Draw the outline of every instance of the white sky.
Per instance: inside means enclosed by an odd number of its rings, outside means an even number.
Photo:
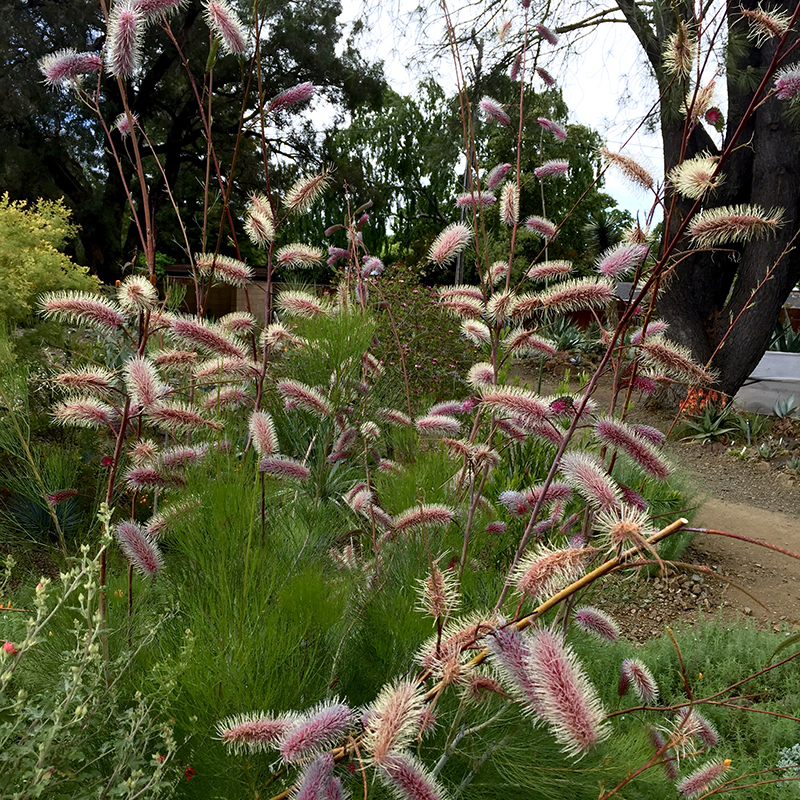
[[[574,52],[549,64],[543,62],[555,77],[570,111],[570,120],[596,129],[606,141],[610,150],[619,151],[657,97],[653,84],[643,64],[638,44],[626,24],[605,24],[592,34],[581,39]],[[407,65],[420,50],[419,36],[430,36],[429,44],[443,38],[443,25],[435,18],[430,18],[424,32],[397,19],[418,5],[412,0],[396,0],[381,4],[380,11],[369,13],[370,32],[362,38],[366,58],[382,58],[389,83],[400,93],[413,94],[417,82],[423,75]],[[663,172],[659,134],[640,130],[622,151],[646,167],[660,181]],[[643,216],[652,203],[652,196],[630,185],[610,171],[606,175],[604,190],[614,197],[620,206]],[[344,11],[339,20],[347,25],[364,12],[364,3],[353,0],[343,0]],[[455,91],[452,63],[443,59],[437,79],[448,94]]]

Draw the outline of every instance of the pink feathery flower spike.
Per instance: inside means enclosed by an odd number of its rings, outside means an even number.
[[[278,95],[270,101],[266,109],[267,113],[303,102],[312,98],[315,94],[316,90],[314,84],[310,82],[304,82],[288,89]]]
[[[550,725],[556,738],[568,754],[577,755],[584,753],[607,737],[611,730],[604,722],[605,712],[598,696],[579,664],[576,656],[562,638],[548,629],[535,630],[531,637],[531,666],[541,709],[540,714]]]
[[[194,447],[188,446],[177,446],[164,450],[159,459],[159,466],[168,470],[173,470],[193,464],[202,461],[208,454],[209,450],[206,444]]]
[[[521,516],[527,514],[530,510],[530,506],[527,500],[523,494],[517,491],[511,490],[507,490],[500,493],[498,500],[510,513],[516,516]]]
[[[569,162],[564,160],[550,160],[545,162],[540,166],[534,169],[534,173],[536,177],[541,178],[563,175],[569,171]]]
[[[676,788],[679,794],[686,798],[695,798],[707,792],[721,782],[730,764],[730,760],[716,760],[708,762],[679,783]]]
[[[525,712],[538,714],[540,710],[539,699],[535,679],[532,674],[530,664],[530,638],[517,630],[512,626],[499,628],[485,640],[493,656],[492,660],[507,688],[514,696],[521,701]]]
[[[539,76],[548,88],[552,88],[555,84],[555,80],[549,72],[545,69],[541,67],[536,67],[536,71]]]
[[[503,109],[502,105],[496,100],[488,96],[484,96],[478,105],[487,117],[496,121],[506,127],[510,125],[511,121],[509,115]]]
[[[448,226],[439,234],[430,247],[427,258],[442,267],[464,249],[472,241],[472,230],[463,223],[457,222]]]
[[[455,518],[455,511],[450,507],[439,504],[424,504],[419,506],[411,507],[396,517],[393,526],[395,531],[401,531],[411,528],[424,526],[429,527],[437,527],[449,524]]]
[[[293,762],[306,758],[328,748],[344,735],[350,727],[352,714],[350,708],[336,699],[327,703],[323,703],[295,725],[287,732],[280,744],[280,753],[285,762]]]
[[[438,785],[435,778],[412,756],[408,754],[390,754],[380,766],[379,773],[383,781],[394,794],[398,800],[443,800],[444,792]]]
[[[658,480],[664,480],[671,474],[671,469],[656,451],[652,443],[622,421],[610,419],[604,419],[597,422],[595,429],[595,433],[599,440],[610,447],[622,451],[641,468]]]
[[[206,0],[205,7],[206,11],[205,15],[206,21],[212,31],[220,40],[224,51],[234,55],[243,55],[247,48],[247,32],[231,6],[226,0]]]
[[[212,275],[224,282],[239,287],[243,286],[252,280],[253,274],[252,270],[249,266],[234,258],[212,253],[203,253],[195,255],[195,262],[200,273],[205,276]]]
[[[547,239],[552,239],[556,233],[556,225],[548,219],[535,215],[531,215],[525,222],[526,227],[533,233],[541,236]]]
[[[680,730],[684,735],[698,738],[706,747],[713,747],[717,745],[719,741],[719,735],[714,725],[705,716],[695,709],[684,708],[679,710],[676,716],[676,730]]]
[[[536,264],[529,269],[525,277],[531,280],[537,281],[563,277],[572,274],[572,263],[568,261],[560,261],[551,261],[540,264]]]
[[[161,474],[153,466],[140,466],[129,470],[126,474],[126,483],[132,488],[146,490],[165,489],[183,486],[183,481],[175,477],[168,478]]]
[[[76,79],[82,75],[97,72],[102,68],[102,61],[99,55],[92,53],[78,53],[72,49],[64,49],[56,53],[47,55],[40,60],[39,67],[45,78],[45,83],[51,86],[61,85]]]
[[[562,127],[548,119],[543,117],[538,117],[537,122],[546,130],[553,134],[556,139],[560,141],[565,141],[567,137],[567,134]]]
[[[255,450],[259,455],[264,456],[272,455],[278,451],[278,447],[277,436],[273,419],[269,413],[265,411],[254,411],[250,419],[249,428]]]
[[[123,326],[125,321],[120,308],[114,304],[88,292],[59,292],[46,294],[42,300],[42,309],[46,317],[53,317],[59,320],[83,323],[107,331],[114,331]]]
[[[133,402],[141,408],[152,405],[158,401],[166,390],[159,377],[154,364],[145,356],[136,356],[125,363],[125,384]]]
[[[237,753],[244,750],[251,752],[258,752],[270,747],[275,747],[298,720],[293,716],[276,718],[262,713],[252,713],[227,718],[219,723],[217,729],[220,740]]]
[[[152,538],[135,522],[127,521],[118,524],[115,529],[115,535],[123,551],[136,570],[146,577],[151,577],[163,568],[163,556]]]
[[[429,414],[416,420],[415,427],[421,434],[432,435],[456,436],[460,431],[461,425],[459,421],[450,415],[442,414]]]
[[[371,756],[372,762],[377,765],[382,765],[392,753],[406,749],[418,734],[421,726],[425,707],[422,693],[415,681],[401,680],[393,684],[385,686],[367,711],[364,738],[364,747]]]
[[[290,458],[279,456],[265,456],[259,463],[259,470],[264,473],[278,477],[296,480],[306,480],[310,475],[310,470],[298,461]]]
[[[800,66],[794,64],[780,70],[775,76],[774,89],[777,98],[794,102],[800,99]]]
[[[53,413],[56,420],[65,425],[71,425],[81,427],[99,427],[110,424],[117,414],[110,405],[91,397],[75,397],[57,406]]]
[[[138,313],[144,310],[154,308],[158,301],[157,291],[148,278],[143,275],[131,275],[122,281],[117,290],[117,299],[122,308],[131,313]]]
[[[489,207],[495,204],[497,200],[496,196],[490,192],[476,192],[459,195],[456,199],[456,206],[462,208]]]
[[[327,400],[316,390],[299,381],[288,379],[278,382],[276,387],[283,399],[305,410],[322,417],[329,415],[332,410]]]
[[[170,326],[172,333],[177,337],[210,352],[242,359],[246,359],[246,355],[242,347],[230,339],[215,327],[199,319],[179,317],[171,321]]]
[[[122,0],[112,8],[108,22],[106,52],[106,69],[112,75],[118,77],[130,77],[139,69],[141,62],[142,43],[144,32],[144,14]]]
[[[618,692],[620,696],[624,695],[628,688],[632,688],[637,697],[644,703],[653,704],[658,701],[659,693],[658,687],[652,673],[646,665],[639,659],[625,659],[622,663]]]
[[[595,457],[590,454],[582,452],[571,452],[565,454],[562,459],[560,469],[567,483],[571,486],[588,501],[590,505],[599,510],[610,510],[619,504],[621,495],[619,487],[607,473],[602,463]]]
[[[185,0],[133,0],[133,7],[151,20],[157,19],[163,14],[169,14],[178,10],[185,5]]]
[[[297,290],[299,291],[284,291],[278,297],[277,305],[280,310],[287,314],[308,318],[328,313],[328,306],[310,293]]]
[[[556,34],[543,24],[537,24],[535,28],[539,35],[544,39],[550,44],[554,46],[558,44],[558,38]]]
[[[486,177],[486,183],[487,189],[491,190],[497,187],[502,181],[511,169],[511,164],[507,163],[501,163],[493,168]]]
[[[579,608],[575,611],[574,618],[576,625],[584,631],[603,641],[615,642],[619,640],[620,636],[620,632],[616,623],[606,612],[591,606],[584,606]]]
[[[649,254],[649,246],[644,244],[626,244],[622,243],[607,250],[599,257],[597,268],[598,272],[608,278],[619,279],[629,272],[642,264]]]
[[[334,760],[331,753],[322,753],[309,765],[301,777],[300,784],[293,796],[295,800],[330,800],[328,793],[330,784],[333,779]]]
[[[102,368],[98,368],[79,372],[67,372],[59,374],[54,378],[54,382],[60,386],[68,389],[102,393],[107,393],[114,385],[114,377],[113,373]]]
[[[204,417],[184,403],[174,402],[169,404],[163,403],[157,403],[145,409],[145,415],[153,423],[169,431],[176,432],[185,432],[207,427],[217,430],[221,428],[220,424]]]

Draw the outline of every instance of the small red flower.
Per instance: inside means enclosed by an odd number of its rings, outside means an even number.
[[[194,776],[195,775],[195,771],[193,767],[189,766],[185,771],[184,775],[185,774],[187,781],[191,780]]]
[[[6,653],[13,655],[17,654],[19,652],[18,650],[11,641],[5,641],[3,647]]]
[[[107,456],[103,458],[101,463],[103,467],[110,467],[113,463],[113,459],[111,456]]]

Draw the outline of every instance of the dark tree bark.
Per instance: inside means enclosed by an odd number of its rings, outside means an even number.
[[[672,268],[658,299],[658,315],[669,324],[668,337],[689,349],[698,363],[709,363],[716,376],[716,388],[732,396],[740,388],[767,348],[781,308],[800,275],[800,252],[790,246],[798,230],[798,202],[800,198],[800,150],[796,128],[788,121],[783,103],[772,97],[747,116],[761,78],[774,59],[777,44],[772,40],[759,47],[742,39],[749,23],[741,15],[739,3],[728,2],[727,18],[728,36],[740,46],[730,49],[727,74],[728,116],[722,152],[732,143],[736,145],[723,165],[724,183],[697,210],[729,205],[758,205],[768,209],[779,207],[784,211],[783,223],[774,237],[752,241],[740,246],[689,253],[690,242],[681,242],[674,252]],[[660,116],[665,173],[681,161],[703,152],[720,154],[700,122],[686,141],[685,119],[678,110],[688,88],[671,79],[664,71],[662,45],[676,28],[676,14],[672,7],[666,7],[665,13],[648,16],[633,0],[616,0],[644,50],[662,93]],[[663,242],[666,247],[695,204],[672,194],[667,186],[666,205],[674,210],[665,222]],[[693,22],[690,6],[683,4],[677,10],[690,26]],[[797,3],[790,0],[779,7],[791,14]],[[758,6],[757,0],[744,0],[741,6],[752,9]],[[798,60],[793,53],[785,63]]]

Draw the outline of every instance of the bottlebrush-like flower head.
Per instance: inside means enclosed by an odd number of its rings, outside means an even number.
[[[697,41],[695,37],[683,21],[679,21],[676,31],[668,37],[663,52],[663,61],[665,69],[669,75],[682,77],[689,76],[696,59],[698,50]]]
[[[682,708],[677,712],[675,723],[675,731],[680,735],[698,739],[707,747],[713,747],[717,745],[719,741],[719,735],[714,725],[701,713],[695,709]]]
[[[114,534],[124,553],[135,569],[146,577],[151,577],[163,568],[163,557],[153,538],[142,529],[136,522],[127,521],[118,524],[115,529]]]
[[[654,186],[654,181],[652,177],[646,169],[633,159],[618,153],[613,153],[605,148],[601,148],[600,152],[607,164],[616,168],[632,183],[646,189],[652,190]]]
[[[221,428],[220,424],[202,416],[185,403],[174,402],[169,404],[161,403],[154,404],[145,410],[145,416],[155,425],[172,432],[189,432],[204,427],[209,427],[217,431]]]
[[[715,104],[714,99],[715,83],[713,80],[707,85],[694,90],[689,90],[681,107],[681,111],[688,116],[691,121],[695,123],[703,117]]]
[[[428,251],[428,259],[442,267],[468,246],[472,239],[472,231],[466,224],[458,222],[448,225],[436,238]]]
[[[637,465],[658,480],[664,480],[671,474],[671,469],[655,449],[651,442],[641,436],[632,428],[622,421],[611,419],[601,419],[596,423],[594,432],[598,439],[603,443],[614,449],[623,451]]]
[[[266,109],[266,113],[298,104],[311,99],[315,95],[316,91],[314,84],[311,82],[305,82],[294,86],[286,90],[275,97],[270,101]]]
[[[557,740],[569,755],[583,754],[608,736],[610,729],[604,722],[605,712],[597,694],[580,665],[574,653],[561,637],[550,630],[542,628],[534,631],[530,638],[530,662],[534,677],[541,715],[549,724]]]
[[[216,326],[210,324],[200,319],[195,319],[187,317],[176,317],[170,321],[170,329],[173,335],[180,339],[209,352],[246,360],[246,355],[241,346],[230,339]]]
[[[491,334],[488,327],[484,323],[473,319],[462,322],[461,329],[461,333],[470,341],[475,345],[490,344],[491,340]]]
[[[566,131],[558,124],[544,117],[540,117],[536,120],[542,127],[545,130],[553,134],[554,137],[559,141],[565,141],[567,137]]]
[[[582,309],[593,308],[601,308],[614,299],[616,295],[613,284],[607,279],[575,279],[556,284],[534,295],[520,297],[514,308],[513,315],[516,319],[523,319],[538,309],[548,310],[559,315]]]
[[[284,291],[279,294],[277,301],[278,308],[287,315],[309,318],[322,314],[327,314],[330,310],[328,304],[321,301],[313,295],[307,292],[299,291]]]
[[[794,102],[800,98],[800,67],[796,64],[792,64],[783,68],[776,73],[774,83],[774,89],[776,97],[780,99]]]
[[[490,363],[484,362],[480,362],[473,365],[468,372],[467,381],[470,386],[476,389],[480,390],[495,384],[495,373],[494,368]]]
[[[699,199],[708,193],[713,191],[723,182],[724,176],[717,171],[718,158],[707,154],[701,154],[679,164],[668,173],[667,177],[675,190],[684,197],[692,199]]]
[[[408,754],[391,754],[386,757],[379,768],[379,774],[383,782],[392,792],[398,800],[444,800],[445,794],[433,776],[412,756]]]
[[[712,384],[714,379],[713,375],[694,362],[691,355],[687,349],[666,340],[661,337],[647,338],[638,346],[642,359],[650,368],[667,374],[679,380],[690,382]]]
[[[516,300],[516,294],[512,291],[498,291],[493,294],[486,308],[486,314],[495,324],[504,323],[509,319]]]
[[[113,373],[103,368],[95,368],[90,370],[61,373],[54,378],[54,383],[61,387],[74,391],[89,392],[96,392],[102,394],[108,393],[114,386],[115,382]]]
[[[341,790],[341,781],[333,776],[334,760],[332,753],[326,752],[319,755],[304,771],[299,781],[299,785],[293,793],[293,800],[333,800]]]
[[[57,86],[77,79],[82,75],[97,72],[102,68],[102,61],[99,55],[92,53],[78,53],[73,49],[66,49],[47,55],[40,60],[39,67],[45,78],[45,83],[51,86]]]
[[[163,505],[159,512],[150,517],[145,528],[147,535],[157,539],[176,523],[184,520],[201,506],[200,498],[190,495],[182,497],[180,501],[172,503],[164,509]]]
[[[686,798],[695,798],[708,792],[721,782],[730,764],[730,760],[711,760],[677,784],[677,789],[679,794]]]
[[[387,423],[401,427],[409,427],[412,425],[412,421],[404,412],[394,409],[381,409],[378,413]]]
[[[125,321],[121,309],[114,303],[87,292],[55,292],[45,294],[41,301],[41,308],[46,317],[70,322],[86,324],[102,331],[115,331],[123,326]]]
[[[519,221],[519,211],[520,195],[517,183],[513,181],[509,181],[504,185],[500,194],[500,218],[508,227],[512,227]]]
[[[542,67],[536,67],[536,71],[539,76],[546,86],[546,87],[551,88],[555,85],[556,82],[554,78],[547,70]]]
[[[184,482],[176,476],[167,476],[158,471],[153,465],[142,465],[129,470],[126,474],[126,482],[132,489],[147,490],[166,489],[184,486]]]
[[[655,531],[646,512],[636,507],[622,505],[604,510],[597,517],[595,523],[596,528],[600,535],[606,539],[609,549],[616,550],[630,546],[643,550],[649,549],[646,541]]]
[[[759,5],[756,9],[741,8],[741,14],[751,22],[748,34],[750,39],[760,46],[770,39],[783,37],[789,29],[791,21],[791,15],[778,9],[766,9]]]
[[[621,697],[630,687],[638,697],[644,704],[653,704],[657,703],[659,695],[658,687],[650,669],[640,660],[628,658],[623,660],[621,670],[618,692]]]
[[[95,428],[110,424],[116,417],[116,413],[110,405],[90,396],[80,396],[71,398],[57,406],[53,413],[55,420],[62,424],[80,427]]]
[[[487,189],[491,190],[495,188],[500,184],[511,169],[511,163],[501,163],[494,167],[485,177],[486,185]]]
[[[588,550],[581,548],[568,548],[556,550],[540,545],[521,559],[512,578],[516,584],[518,590],[523,596],[532,599],[535,604],[546,599],[580,578],[584,571]]]
[[[235,752],[259,752],[269,748],[275,748],[286,734],[297,722],[297,715],[291,715],[280,717],[275,717],[262,713],[256,712],[229,717],[218,723],[217,728],[219,739]]]
[[[138,11],[151,21],[158,19],[162,15],[168,15],[181,9],[186,5],[186,0],[133,0],[132,5]]]
[[[268,456],[278,452],[278,441],[273,419],[269,413],[265,411],[255,411],[251,416],[249,424],[249,429],[252,439],[253,445],[257,453],[262,456]]]
[[[631,336],[630,341],[632,345],[639,345],[644,339],[657,336],[666,332],[668,328],[668,324],[660,320],[653,320],[642,328],[635,331]]]
[[[561,278],[572,274],[572,263],[568,261],[559,261],[549,261],[542,264],[537,264],[530,267],[527,272],[525,277],[534,281],[548,280]]]
[[[373,764],[380,765],[392,754],[407,748],[419,733],[422,724],[425,708],[423,695],[418,684],[410,680],[401,680],[383,687],[377,698],[367,709],[363,745]]]
[[[495,286],[500,282],[505,280],[508,273],[508,263],[505,261],[494,261],[489,268],[489,278],[492,285]]]
[[[244,379],[257,377],[260,372],[259,364],[248,360],[235,357],[224,357],[204,361],[196,367],[194,371],[195,377],[201,380],[212,379],[219,381],[234,378],[240,378]]]
[[[568,172],[570,166],[568,161],[561,159],[551,159],[534,169],[534,175],[538,178],[543,178],[564,175]]]
[[[504,110],[501,104],[496,100],[488,96],[484,96],[479,103],[479,106],[488,119],[492,119],[504,126],[509,126],[511,122],[509,115]]]
[[[270,243],[274,240],[276,234],[274,224],[271,218],[251,209],[245,224],[245,231],[253,244],[260,247],[268,247]]]
[[[525,225],[532,233],[540,236],[548,240],[552,239],[556,234],[557,229],[554,223],[541,216],[533,215],[526,219]]]
[[[448,299],[456,297],[464,297],[482,303],[484,300],[484,295],[482,289],[476,286],[462,285],[458,285],[450,287],[441,287],[438,291],[438,296],[442,299]]]
[[[418,418],[415,422],[415,427],[419,433],[425,435],[448,436],[456,436],[460,433],[461,424],[457,419],[449,415],[441,414],[431,414]]]
[[[461,295],[455,295],[446,297],[442,300],[442,306],[446,311],[454,316],[464,319],[468,319],[479,320],[483,315],[485,306],[482,300],[481,301]]]
[[[512,490],[507,490],[500,493],[498,497],[498,502],[506,508],[512,514],[516,516],[521,516],[527,514],[531,508],[525,496],[520,492]]]
[[[129,77],[139,70],[141,63],[142,46],[145,24],[145,16],[131,4],[125,0],[119,0],[111,9],[108,19],[106,42],[106,70],[115,77]]]
[[[494,411],[500,411],[524,421],[538,421],[544,419],[549,414],[549,406],[545,399],[522,387],[510,386],[486,388],[482,393],[482,403]]]
[[[688,233],[700,247],[712,247],[727,243],[736,243],[749,241],[754,238],[761,238],[775,232],[781,221],[783,214],[781,209],[766,210],[759,206],[747,205],[719,207],[705,210],[695,216],[689,224]]]
[[[456,199],[456,207],[463,208],[490,207],[497,202],[496,196],[490,192],[483,192],[475,191],[459,195]]]
[[[330,415],[332,411],[330,404],[317,390],[299,381],[287,379],[276,384],[277,390],[284,399],[292,404],[318,416],[323,417]]]
[[[279,264],[288,268],[300,268],[309,266],[323,259],[324,255],[321,249],[300,243],[291,243],[281,247],[276,254],[276,262]]]
[[[264,473],[277,477],[295,480],[306,480],[310,475],[310,470],[298,461],[290,458],[279,456],[266,456],[259,461],[259,470]]]
[[[297,180],[283,199],[283,204],[289,212],[306,213],[331,183],[331,174],[327,169],[322,172],[317,174],[308,174]]]
[[[237,259],[213,253],[202,253],[195,256],[195,261],[200,274],[205,276],[212,275],[225,283],[235,286],[243,286],[252,280],[253,273],[251,268]]]
[[[133,402],[141,408],[152,405],[164,396],[167,388],[162,382],[154,364],[145,356],[137,356],[127,361],[124,368],[126,388]]]
[[[285,735],[280,744],[280,753],[285,762],[292,763],[312,756],[329,747],[347,733],[351,723],[352,713],[348,706],[335,699],[320,704],[317,708],[296,723]]]
[[[522,703],[524,712],[539,714],[539,697],[530,664],[530,637],[517,630],[512,626],[499,628],[486,638],[488,648],[492,654],[491,662],[507,690]]]
[[[607,250],[598,258],[597,271],[603,276],[616,280],[620,279],[625,275],[642,264],[649,254],[649,246],[640,244],[629,244],[621,243]]]
[[[583,606],[576,609],[573,619],[576,625],[584,631],[603,641],[616,642],[620,637],[620,631],[615,621],[605,612],[592,606]]]
[[[167,470],[172,470],[187,466],[199,462],[208,455],[209,449],[207,445],[189,446],[180,446],[180,445],[163,450],[158,460],[158,466]]]
[[[444,526],[450,524],[455,517],[455,511],[450,507],[439,504],[423,504],[408,509],[397,516],[394,521],[394,531],[402,531],[423,526],[427,528]]]
[[[575,451],[565,454],[562,458],[560,469],[567,483],[582,496],[596,509],[605,510],[612,509],[620,503],[620,490],[617,484],[608,474],[602,463],[594,456],[588,453]]]
[[[546,26],[543,24],[537,24],[535,28],[537,32],[545,41],[554,46],[558,45],[558,36],[554,33]]]
[[[554,357],[557,351],[555,345],[551,342],[538,336],[531,332],[524,329],[519,328],[511,331],[501,342],[503,348],[514,354],[519,355],[534,353],[542,355],[548,358]]]
[[[117,290],[117,298],[121,307],[131,313],[137,313],[155,307],[158,301],[157,291],[148,278],[142,275],[131,275],[123,280]]]
[[[214,34],[220,41],[224,52],[234,55],[244,55],[247,49],[247,31],[230,4],[225,0],[206,0],[204,4],[206,22]]]

